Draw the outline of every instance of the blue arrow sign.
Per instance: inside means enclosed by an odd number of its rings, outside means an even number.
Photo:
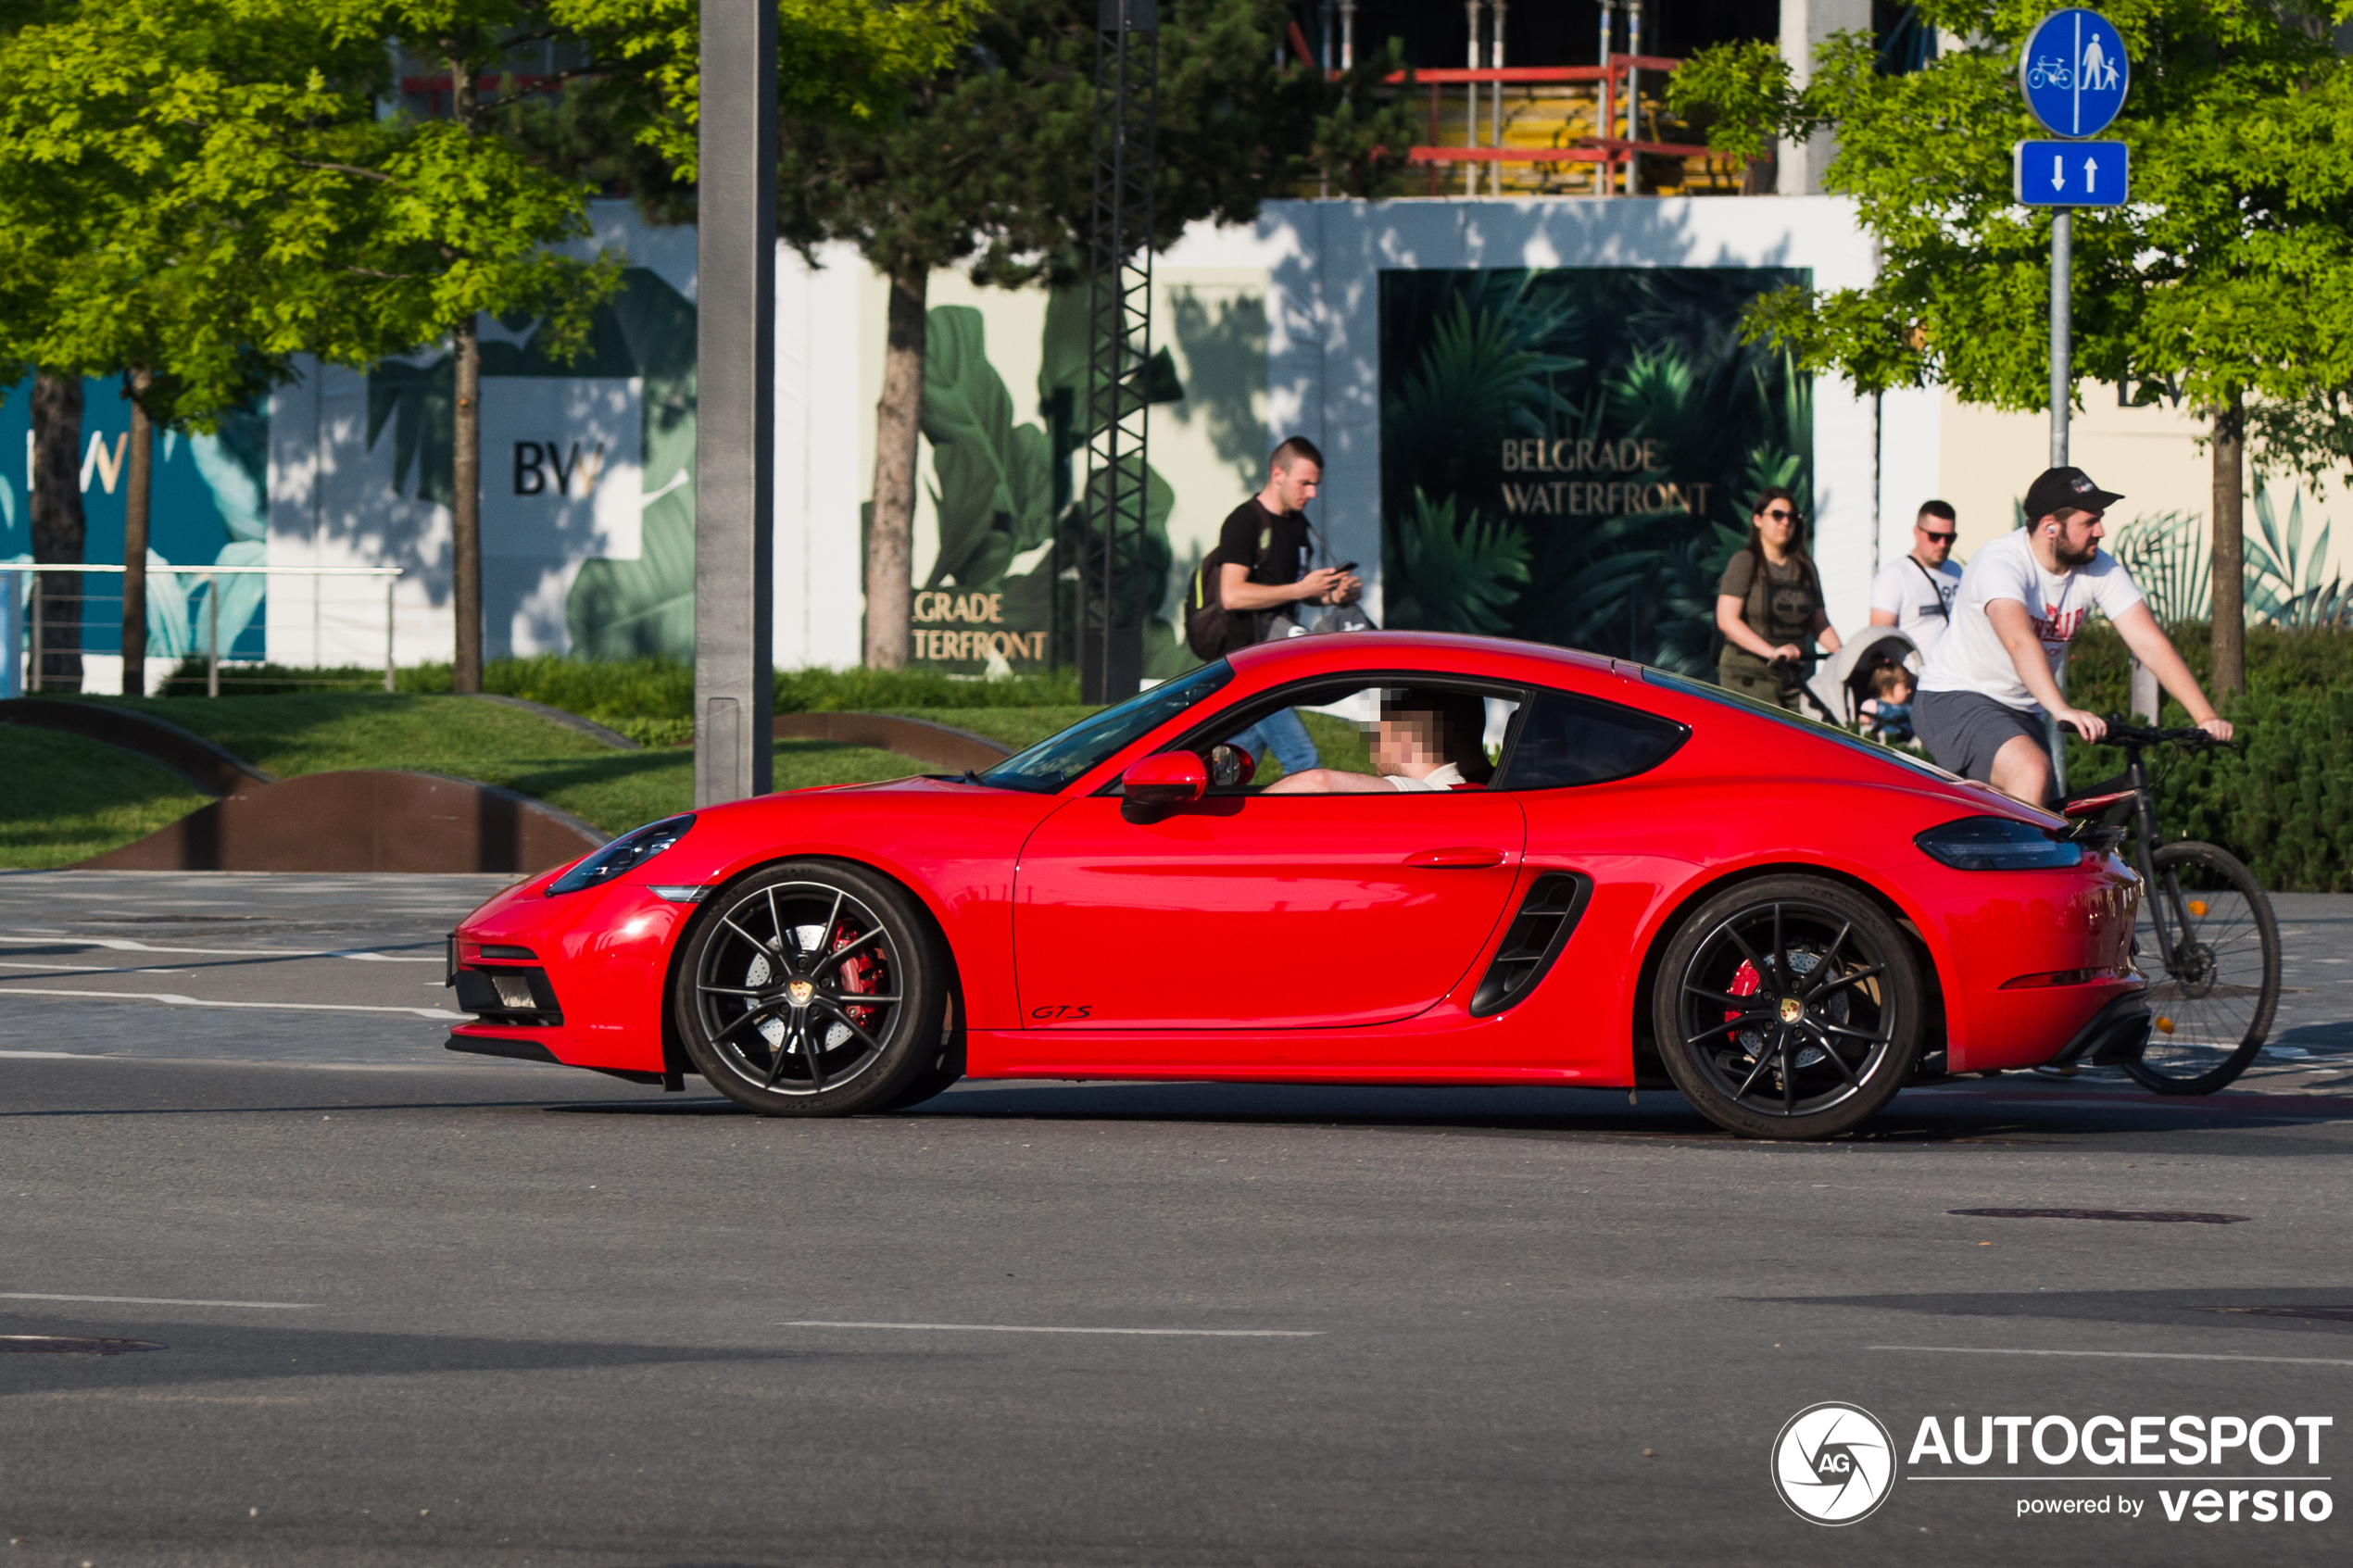
[[[2122,42],[2113,24],[2095,11],[2078,7],[2057,11],[2037,25],[2023,45],[2019,65],[2020,86],[2031,111],[2045,128],[2060,137],[2082,138],[2098,135],[2113,122],[2129,90],[2129,65]]]
[[[2014,145],[2014,192],[2018,202],[2032,207],[2117,207],[2127,201],[2129,176],[2128,145],[2115,141],[2022,140]]]

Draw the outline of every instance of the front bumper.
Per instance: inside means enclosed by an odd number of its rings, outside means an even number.
[[[474,1021],[453,1026],[447,1045],[453,1050],[587,1068],[639,1082],[682,1087],[684,1065],[664,1050],[663,1007],[671,957],[693,908],[640,884],[618,884],[547,898],[540,878],[505,892],[467,918],[452,935],[447,981]]]

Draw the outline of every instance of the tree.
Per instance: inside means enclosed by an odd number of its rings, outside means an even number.
[[[805,251],[824,239],[851,241],[888,283],[883,389],[877,410],[875,491],[865,564],[865,663],[897,669],[909,659],[917,436],[922,415],[928,277],[934,270],[969,262],[977,281],[1007,285],[1075,277],[1090,215],[1097,6],[1090,0],[1004,0],[979,21],[971,48],[903,91],[894,113],[856,120],[789,116],[779,165],[779,228]],[[1278,0],[1176,0],[1161,9],[1154,248],[1165,248],[1194,220],[1248,221],[1263,200],[1326,169],[1345,193],[1367,194],[1399,168],[1417,131],[1410,104],[1372,105],[1374,85],[1397,66],[1395,47],[1336,82],[1319,71],[1275,63],[1289,11]]]
[[[2301,11],[2258,0],[2115,0],[2100,8],[2121,31],[2133,62],[2133,93],[2110,135],[2130,144],[2133,202],[2124,208],[2078,209],[2072,221],[2074,363],[2078,375],[2133,387],[2142,402],[2168,388],[2205,412],[2212,458],[2214,566],[2213,684],[2225,692],[2243,687],[2242,452],[2251,434],[2260,463],[2314,472],[2343,458],[2353,377],[2353,69],[2334,53],[2329,27],[2353,10]],[[1700,52],[1669,82],[1677,111],[1712,105],[1711,145],[1742,157],[1764,156],[1776,137],[1835,131],[1839,142],[1824,186],[1853,196],[1881,252],[1881,271],[1869,288],[1768,295],[1749,315],[1747,331],[1789,345],[1809,368],[1843,371],[1866,391],[1942,383],[1964,400],[2020,410],[2048,408],[2047,312],[2050,216],[2012,202],[2011,143],[2040,134],[2014,82],[2019,45],[2049,7],[2042,0],[1920,0],[1922,22],[1973,41],[1909,75],[1881,75],[1869,37],[1841,33],[1819,47],[1812,82],[1801,89],[1770,44],[1730,44]]]

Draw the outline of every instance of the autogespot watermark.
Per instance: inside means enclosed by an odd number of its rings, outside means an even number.
[[[1921,1417],[1901,1464],[1888,1428],[1858,1405],[1831,1401],[1810,1406],[1790,1418],[1774,1440],[1770,1461],[1776,1491],[1794,1512],[1815,1524],[1843,1526],[1871,1516],[1903,1483],[1972,1483],[2007,1488],[2015,1519],[2082,1515],[2191,1524],[2314,1524],[2333,1517],[2332,1477],[2322,1457],[2322,1434],[2334,1426],[2334,1416],[2207,1414],[2133,1415],[1980,1414]]]

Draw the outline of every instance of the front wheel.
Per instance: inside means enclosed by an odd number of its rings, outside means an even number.
[[[1691,913],[1669,942],[1657,972],[1653,1022],[1663,1061],[1679,1088],[1703,1114],[1738,1135],[1774,1139],[1823,1138],[1845,1132],[1880,1112],[1911,1073],[1921,1047],[1923,989],[1911,949],[1892,920],[1866,897],[1840,884],[1807,876],[1780,876],[1742,884],[1716,895]]]
[[[2214,1094],[2235,1079],[2254,1059],[2268,1035],[2281,988],[2281,947],[2276,921],[2267,895],[2240,859],[2211,843],[2183,842],[2162,846],[2150,857],[2155,878],[2144,890],[2136,918],[2134,959],[2148,977],[2152,1031],[2144,1053],[2125,1069],[2138,1082],[2160,1095]]]
[[[705,906],[684,955],[672,1006],[681,1039],[697,1070],[727,1097],[761,1114],[789,1116],[839,1115],[888,1109],[905,1102],[948,1065],[945,1047],[950,965],[941,941],[914,900],[895,884],[861,868],[838,861],[807,860],[771,865],[727,886]]]

